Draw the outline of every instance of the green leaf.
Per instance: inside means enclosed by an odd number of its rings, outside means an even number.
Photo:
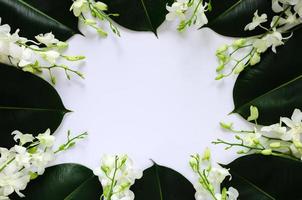
[[[212,7],[213,7],[211,12],[206,12],[209,19],[209,23],[207,26],[216,32],[223,35],[227,36],[238,37],[242,37],[255,35],[260,33],[264,31],[260,28],[259,28],[254,31],[245,31],[244,29],[247,24],[251,22],[255,12],[257,9],[259,14],[266,13],[269,17],[273,16],[271,0],[211,0]]]
[[[249,115],[249,110],[250,104],[259,108],[259,115],[258,122],[261,124],[267,125],[275,123],[279,121],[280,116],[285,117],[289,117],[295,108],[302,109],[302,83],[302,60],[300,55],[302,40],[302,29],[295,31],[293,37],[291,37],[285,45],[277,48],[277,55],[270,50],[262,56],[262,59],[260,63],[242,72],[236,81],[233,92],[233,96],[235,107],[234,112],[238,113],[246,119]]]
[[[79,33],[78,28],[78,20],[69,9],[72,4],[72,0],[43,0],[43,2],[40,0],[0,0],[0,10],[2,22],[10,25],[13,30],[20,29],[20,35],[28,38],[33,39],[37,35],[41,33],[53,32],[55,36],[59,39],[64,41],[73,35]]]
[[[1,123],[0,130],[0,147],[4,146],[8,147],[14,144],[11,134],[12,131],[17,130],[26,133],[37,134],[43,132],[49,127],[53,133],[60,124],[64,115],[68,112],[65,108],[57,92],[49,83],[38,77],[32,74],[24,72],[12,66],[8,66],[0,63],[0,92],[1,96],[0,101],[0,119]]]
[[[240,195],[238,199],[249,200],[283,200],[287,199],[294,200],[298,200],[302,199],[302,193],[300,192],[302,176],[302,164],[301,162],[279,157],[271,156],[265,156],[257,154],[246,156],[237,159],[228,165],[224,166],[229,169],[232,176],[230,183],[228,180],[223,183],[227,188],[231,186],[237,189]]]
[[[177,172],[169,168],[161,166],[154,164],[153,166],[145,170],[143,174],[143,178],[136,181],[135,185],[131,189],[135,194],[135,199],[138,200],[195,200],[194,196],[195,192],[194,188],[190,182],[183,176]]]
[[[16,195],[11,199],[34,200],[96,200],[100,200],[102,193],[102,188],[97,176],[95,176],[91,170],[83,166],[76,164],[61,164],[46,169],[45,173],[34,180],[30,182],[26,189],[22,192],[25,196],[25,198],[20,198]]]
[[[139,31],[151,31],[157,34],[157,28],[162,24],[165,19],[165,17],[168,12],[166,9],[166,5],[172,3],[174,0],[113,0],[101,0],[108,5],[110,13],[116,13],[120,15],[116,17],[112,17],[117,23],[123,26],[132,30]]]

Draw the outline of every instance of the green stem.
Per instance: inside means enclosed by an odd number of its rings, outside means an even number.
[[[115,179],[118,168],[117,163],[119,158],[117,157],[119,156],[116,156],[115,161],[115,167],[113,175],[112,180],[110,187],[109,193],[108,195],[108,199],[105,200],[111,200],[111,198],[113,194],[113,188],[115,184]]]
[[[202,182],[201,185],[210,193],[214,200],[218,200],[217,199],[215,196],[213,189],[211,189],[210,184],[210,182],[207,177],[206,172],[204,169],[202,174],[200,170],[200,161],[198,157],[193,156],[193,157],[196,161],[197,165],[197,169],[196,171],[198,175]]]
[[[257,153],[259,153],[267,148],[260,144],[262,148],[256,147],[245,145],[242,143],[232,143],[228,142],[218,139],[218,140],[211,143],[216,144],[224,144],[229,146],[230,148],[236,146],[243,147],[249,149],[249,151],[254,150],[259,152]],[[272,150],[272,155],[277,155],[275,156],[290,158],[298,161],[302,161],[301,160],[295,157],[291,152],[287,153],[280,152],[276,150]]]
[[[202,5],[203,1],[204,0],[199,0],[199,1],[196,7],[193,12],[193,13],[189,19],[182,25],[178,28],[179,31],[183,30],[188,24],[190,26],[192,22],[192,21],[196,15],[197,12],[200,6]],[[193,4],[194,0],[193,0],[191,4]],[[189,4],[188,6],[190,6]]]
[[[248,54],[241,59],[237,61],[235,62],[237,62],[230,72],[224,76],[226,77],[231,76],[229,75],[233,74],[234,71],[239,64],[240,63],[249,57],[252,57],[255,52],[254,53],[255,49],[254,47]],[[247,65],[246,63],[245,68]]]
[[[67,147],[76,140],[81,139],[86,136],[88,135],[87,132],[81,134],[77,136],[72,138],[72,139],[69,138],[70,132],[69,130],[68,133],[68,141],[64,144],[60,147],[62,148],[60,148],[53,153],[56,154],[60,152],[65,150],[65,147]]]
[[[261,151],[266,149],[264,148],[254,147],[242,144],[241,142],[241,144],[237,143],[232,143],[228,142],[218,139],[218,140],[211,143],[216,144],[223,144],[231,146],[231,147],[236,146],[242,147],[253,150],[256,150]]]
[[[207,178],[207,177],[200,173],[202,172],[198,171],[198,174],[202,180],[204,184],[202,184],[206,187],[205,189],[209,191],[214,200],[218,200],[217,199],[215,196],[214,191],[210,188],[210,184]]]
[[[229,54],[231,56],[239,50],[245,48],[250,47],[253,45],[251,44],[247,45],[246,45],[239,47]]]
[[[114,23],[108,15],[104,12],[94,7],[90,0],[88,0],[88,5],[90,6],[88,6],[91,12],[92,13],[93,13],[100,19],[104,19],[108,22],[110,27],[114,33],[116,33],[119,37],[120,35],[120,33],[118,29],[114,24]]]

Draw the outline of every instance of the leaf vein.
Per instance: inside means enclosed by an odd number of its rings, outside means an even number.
[[[270,199],[275,200],[276,200],[276,199],[266,192],[260,188],[252,182],[249,180],[245,178],[237,173],[233,171],[231,171],[231,174],[236,176],[241,179],[245,182],[251,186],[255,189],[262,193],[263,194]]]
[[[14,107],[4,106],[0,106],[0,110],[26,110],[39,111],[43,111],[58,112],[69,112],[69,111],[65,109],[59,110],[61,109],[54,109],[42,108],[38,108],[22,107]]]
[[[226,10],[222,13],[215,17],[215,19],[211,21],[208,25],[209,26],[213,25],[211,24],[215,24],[215,23],[219,18],[224,16],[231,12],[232,11],[238,6],[242,3],[242,0],[240,0],[231,6]]]
[[[287,82],[282,84],[279,86],[269,91],[268,91],[261,95],[257,97],[252,99],[240,106],[236,108],[231,112],[238,112],[238,110],[240,110],[244,107],[251,104],[253,102],[260,98],[262,98],[269,94],[274,92],[282,88],[283,87],[284,87],[302,78],[302,75],[297,76],[299,77],[294,78]]]
[[[72,195],[82,187],[88,182],[94,178],[94,175],[92,175],[92,176],[88,178],[88,179],[83,182],[71,192],[68,196],[64,198],[64,200],[68,200],[71,196],[72,198]]]
[[[144,11],[146,15],[147,20],[153,32],[156,34],[156,30],[154,28],[149,14],[145,4],[144,1],[145,0],[141,0],[141,3],[143,7]]]
[[[159,191],[160,200],[163,200],[163,196],[162,192],[161,183],[159,175],[158,166],[159,165],[155,164],[155,169],[156,177],[156,181],[159,188],[158,187]]]
[[[56,23],[61,25],[62,26],[66,28],[70,31],[74,33],[75,33],[77,32],[68,26],[55,19],[43,12],[39,10],[27,3],[22,0],[18,0],[18,2],[19,2],[25,6],[41,15]]]

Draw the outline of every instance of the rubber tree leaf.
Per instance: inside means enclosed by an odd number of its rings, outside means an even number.
[[[135,199],[138,200],[195,200],[194,196],[195,192],[194,188],[190,182],[183,176],[177,172],[169,168],[155,164],[149,168],[144,171],[142,179],[137,180],[134,185],[131,189],[135,194]]]
[[[249,107],[252,105],[257,106],[259,110],[259,116],[258,123],[266,125],[272,124],[278,122],[280,117],[290,117],[295,108],[302,109],[302,83],[302,59],[300,58],[300,54],[302,41],[302,29],[295,31],[293,36],[288,40],[284,46],[277,48],[277,54],[269,51],[263,55],[260,63],[252,67],[250,67],[241,73],[236,81],[233,92],[233,96],[235,107],[234,112],[238,113],[246,119],[249,115]]]
[[[220,34],[227,36],[238,37],[242,37],[256,35],[263,32],[262,28],[258,28],[254,31],[245,31],[244,29],[247,24],[251,22],[255,12],[257,9],[259,14],[267,13],[269,20],[273,15],[271,1],[272,0],[216,0],[210,0],[213,8],[211,12],[206,13],[208,17],[209,21],[208,27]]]
[[[0,146],[10,147],[14,143],[11,135],[11,131],[18,130],[24,133],[37,134],[43,132],[49,127],[53,133],[60,124],[64,116],[68,111],[64,106],[60,97],[54,88],[49,83],[35,75],[24,72],[12,66],[8,66],[0,63],[0,119],[1,123],[0,128]]]
[[[20,29],[20,35],[28,38],[33,39],[37,35],[41,33],[53,32],[56,37],[61,40],[65,41],[73,35],[79,33],[78,28],[78,20],[69,9],[72,4],[72,0],[43,0],[43,2],[40,0],[0,0],[0,11],[2,20],[2,24],[9,24],[13,30]]]
[[[302,193],[300,192],[302,176],[302,163],[299,161],[295,161],[290,159],[273,156],[266,156],[255,154],[254,155],[244,156],[223,167],[229,168],[232,176],[231,181],[225,181],[224,186],[228,187],[232,186],[238,190],[240,195],[238,199],[251,200],[284,200],[282,199],[298,200],[302,199]]]
[[[47,168],[44,174],[40,176],[36,179],[31,181],[25,190],[21,192],[25,195],[25,198],[20,198],[16,195],[11,199],[34,200],[87,200],[99,200],[102,194],[102,188],[97,176],[95,176],[91,170],[83,166],[76,164],[62,164]]]
[[[172,3],[174,0],[113,0],[115,1],[109,0],[101,0],[108,5],[110,13],[116,13],[120,15],[112,18],[120,25],[132,30],[139,31],[151,31],[157,34],[157,28],[162,24],[165,19],[165,17],[168,12],[166,9],[166,5]]]

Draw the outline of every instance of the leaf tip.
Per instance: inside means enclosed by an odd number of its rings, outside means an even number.
[[[149,160],[154,164],[152,165],[157,165],[155,166],[159,165],[152,159]]]
[[[65,109],[64,112],[64,114],[70,113],[74,112],[74,111],[67,109]]]

